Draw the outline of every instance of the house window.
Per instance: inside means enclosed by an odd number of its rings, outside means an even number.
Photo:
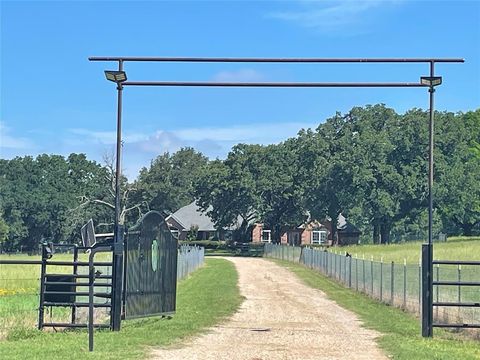
[[[262,235],[261,240],[262,242],[266,242],[270,243],[271,241],[271,230],[262,230]]]
[[[178,229],[173,227],[171,227],[170,230],[173,236],[178,239],[179,237],[179,233],[180,233]]]
[[[311,239],[311,243],[314,244],[320,244],[318,245],[325,244],[327,241],[327,232],[324,230],[315,230],[313,231],[312,232]]]

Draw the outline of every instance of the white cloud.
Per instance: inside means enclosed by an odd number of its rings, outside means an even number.
[[[213,81],[218,82],[252,82],[264,80],[264,76],[259,72],[253,69],[242,69],[235,71],[222,71],[218,73],[213,77]]]
[[[358,25],[366,21],[365,16],[371,13],[375,10],[400,3],[403,0],[335,0],[333,1],[304,1],[300,2],[301,9],[294,11],[275,12],[268,15],[270,17],[282,20],[293,22],[305,27],[313,28],[326,33],[340,30],[344,30],[349,32],[354,31],[353,25]]]
[[[132,143],[132,145],[136,147],[141,151],[160,154],[166,152],[174,152],[179,149],[183,146],[185,146],[185,142],[181,139],[177,137],[174,133],[165,131],[158,131],[152,135],[138,141]]]
[[[98,143],[107,145],[116,143],[116,131],[94,131],[86,129],[80,128],[69,129],[70,134],[79,135],[83,137],[84,141],[92,141]],[[141,133],[126,133],[122,135],[122,139],[126,142],[130,142],[144,140],[147,136]]]
[[[236,143],[243,142],[247,143],[252,142],[263,144],[268,144],[284,140],[288,137],[294,136],[302,128],[316,126],[315,124],[307,123],[290,122],[288,123],[261,123],[237,126],[222,127],[188,128],[178,130],[174,132],[181,139],[192,141],[203,139],[209,139],[221,142],[232,142]]]
[[[0,148],[15,149],[28,149],[33,147],[33,143],[28,139],[24,137],[16,137],[10,134],[11,132],[11,128],[7,126],[4,122],[0,121]]]
[[[280,142],[296,135],[301,128],[316,128],[319,123],[286,122],[288,123],[255,123],[248,125],[244,125],[225,127],[209,127],[187,128],[172,130],[158,130],[152,133],[148,133],[124,131],[123,135],[124,145],[123,150],[124,168],[129,179],[134,179],[137,175],[140,168],[147,166],[153,158],[166,152],[172,153],[183,147],[192,147],[210,158],[225,158],[232,146],[239,143],[260,144],[266,145]],[[116,140],[114,132],[94,131],[86,129],[70,129],[70,136],[66,142],[71,147],[76,146],[76,152],[80,148],[87,148],[91,151],[98,153],[95,157],[100,158],[102,153],[111,149]]]

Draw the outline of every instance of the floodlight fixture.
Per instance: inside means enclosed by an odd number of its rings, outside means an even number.
[[[114,82],[118,84],[119,83],[125,82],[127,79],[126,73],[125,71],[105,70],[105,75],[107,80]]]
[[[440,76],[422,76],[420,79],[421,84],[423,85],[432,87],[440,85],[442,82],[442,77]]]

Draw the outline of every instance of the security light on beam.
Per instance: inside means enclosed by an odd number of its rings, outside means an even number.
[[[126,81],[127,79],[126,73],[123,71],[118,71],[106,70],[105,73],[106,79],[113,82],[117,83],[121,83]]]
[[[433,76],[435,77],[421,77],[420,81],[422,85],[428,86],[432,86],[432,87],[440,85],[442,82],[442,77],[438,76]]]

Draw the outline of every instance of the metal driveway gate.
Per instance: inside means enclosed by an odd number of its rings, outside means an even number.
[[[423,292],[423,301],[425,305],[422,312],[422,336],[430,338],[433,334],[432,328],[433,320],[433,240],[432,234],[433,220],[433,180],[434,116],[434,98],[435,88],[442,83],[442,77],[435,75],[435,63],[463,63],[465,59],[455,58],[302,58],[217,58],[195,57],[89,57],[89,61],[105,61],[118,63],[118,70],[105,70],[106,79],[113,82],[117,85],[117,140],[116,144],[117,154],[116,171],[117,175],[116,188],[116,229],[118,224],[120,204],[119,189],[121,145],[121,135],[123,87],[128,86],[183,87],[254,87],[297,88],[329,88],[333,87],[368,88],[421,87],[428,88],[429,94],[429,115],[428,206],[428,242],[425,247],[427,253],[422,268],[425,284]],[[197,81],[129,81],[123,67],[125,62],[155,62],[160,63],[171,62],[194,63],[345,63],[397,63],[402,64],[425,63],[429,65],[429,76],[420,76],[419,82],[237,82]],[[121,267],[121,254],[114,254],[114,270]],[[116,230],[115,243],[121,244],[120,232]],[[118,317],[117,311],[118,307],[114,307],[114,320]],[[120,325],[112,327],[118,330]]]
[[[155,211],[150,211],[132,228],[126,234],[125,257],[126,261],[125,286],[125,318],[129,319],[147,316],[171,314],[175,312],[177,269],[177,241],[170,232],[161,214]]]

